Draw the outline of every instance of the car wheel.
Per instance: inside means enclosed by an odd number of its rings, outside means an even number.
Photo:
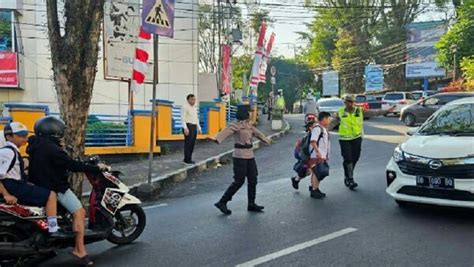
[[[409,113],[410,114],[406,114],[404,118],[404,122],[406,126],[412,127],[416,124],[415,123],[416,120],[414,115]]]

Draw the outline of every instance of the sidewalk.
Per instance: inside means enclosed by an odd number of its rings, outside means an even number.
[[[181,150],[165,155],[155,156],[153,163],[152,183],[155,188],[146,186],[148,177],[148,160],[133,160],[117,164],[113,164],[113,170],[121,171],[123,174],[120,178],[140,197],[147,195],[159,193],[160,188],[185,180],[189,174],[201,172],[211,168],[215,168],[222,162],[226,162],[230,160],[233,149],[234,141],[232,137],[230,137],[219,145],[212,142],[202,140],[197,143],[194,150],[193,159],[197,164],[189,166],[183,164],[183,151]],[[289,125],[287,122],[284,130],[275,132],[271,130],[271,123],[266,120],[261,120],[257,128],[270,138],[274,139],[278,138],[284,134],[289,130]],[[91,188],[88,182],[85,181],[83,191],[88,196]],[[259,141],[254,143],[255,149],[258,149]],[[151,192],[154,190],[159,192]]]

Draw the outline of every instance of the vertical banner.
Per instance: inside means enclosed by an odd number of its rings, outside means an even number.
[[[250,96],[257,97],[257,90],[258,84],[260,80],[260,66],[262,59],[264,51],[264,40],[266,32],[266,28],[267,26],[265,21],[262,21],[262,23],[260,27],[259,36],[257,44],[257,50],[256,50],[252,69],[250,81],[250,90],[251,88]]]
[[[229,45],[223,45],[222,48],[222,60],[223,64],[222,73],[222,87],[221,89],[223,94],[230,94],[231,90],[231,66],[230,62],[231,58],[231,46]]]
[[[443,34],[447,31],[447,24],[443,21],[430,21],[426,22],[420,22],[407,25],[407,34],[408,38],[407,43],[407,59],[408,63],[406,65],[406,78],[417,78],[440,77],[446,76],[446,70],[438,66],[438,65],[434,58],[437,52],[435,48],[435,45]]]
[[[270,58],[273,45],[275,37],[275,33],[272,33],[268,42],[264,53],[262,57],[262,61],[260,66],[259,77],[259,81],[263,83],[267,82],[266,81],[266,74],[268,63]]]
[[[134,54],[141,21],[140,16],[140,0],[129,0],[125,1],[115,0],[106,0],[104,7],[104,29],[103,33],[104,43],[104,62],[105,78],[111,78],[116,79],[129,80],[132,72],[134,60]],[[146,76],[151,78],[151,71]]]
[[[19,86],[18,79],[17,53],[13,52],[5,51],[0,51],[0,87],[9,87],[14,88]]]
[[[136,93],[138,93],[139,87],[144,84],[146,77],[152,77],[152,75],[147,75],[148,68],[147,64],[149,60],[150,56],[149,49],[150,45],[150,41],[152,37],[150,33],[144,31],[141,27],[140,30],[137,45],[135,49],[135,56],[133,65],[132,80],[131,89]]]
[[[366,65],[365,68],[365,91],[379,91],[383,90],[384,84],[384,75],[383,68],[379,65]]]
[[[174,36],[174,24],[175,0],[143,0],[143,6],[142,23],[143,29],[147,32],[171,38],[175,37]]]
[[[322,77],[323,85],[323,96],[338,96],[339,94],[339,79],[338,72],[336,71],[323,71]]]

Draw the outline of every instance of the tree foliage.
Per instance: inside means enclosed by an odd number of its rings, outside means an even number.
[[[466,1],[457,9],[458,15],[457,20],[448,31],[439,41],[435,46],[438,50],[437,59],[441,65],[447,68],[452,68],[454,61],[454,53],[456,53],[457,58],[460,60],[465,57],[473,56],[474,54],[474,1]]]

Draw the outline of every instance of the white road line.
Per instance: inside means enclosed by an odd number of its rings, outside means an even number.
[[[259,265],[270,261],[290,254],[321,243],[337,238],[356,231],[359,229],[353,228],[347,228],[341,230],[303,243],[281,250],[261,257],[241,264],[235,266],[238,267],[251,267]]]
[[[145,210],[156,208],[168,206],[168,204],[165,203],[161,204],[155,205],[143,207],[144,211]]]

